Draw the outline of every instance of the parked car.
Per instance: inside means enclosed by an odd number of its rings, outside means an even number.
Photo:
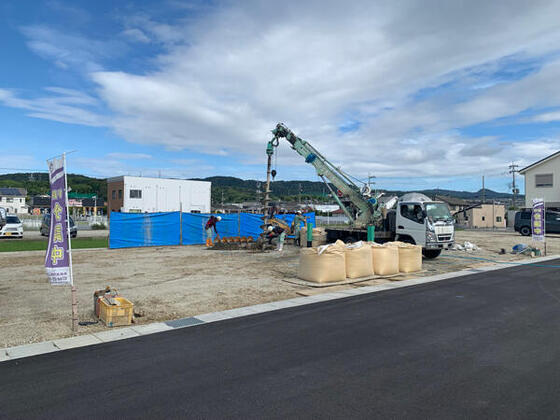
[[[24,233],[23,229],[23,225],[21,221],[17,216],[8,214],[6,218],[6,222],[5,226],[0,229],[0,237],[12,237],[22,239]]]
[[[531,220],[532,210],[522,210],[515,214],[514,230],[524,236],[528,236],[532,234],[531,225]],[[560,233],[560,212],[550,211],[546,211],[545,216],[545,233]]]
[[[41,227],[40,228],[40,232],[42,236],[49,236],[50,228],[50,218],[51,220],[50,214],[45,214],[42,219]],[[72,217],[69,218],[70,224],[70,234],[71,238],[75,238],[77,235],[77,228],[72,218]]]

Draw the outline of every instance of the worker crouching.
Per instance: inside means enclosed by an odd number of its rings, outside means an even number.
[[[216,216],[211,216],[207,222],[205,226],[206,234],[207,238],[206,241],[206,245],[207,247],[211,247],[213,246],[212,235],[212,230],[214,230],[217,239],[219,238],[219,234],[216,227],[218,222],[222,220],[220,216],[214,217]]]
[[[272,244],[272,240],[276,238],[278,238],[277,246],[276,251],[282,251],[286,234],[283,228],[282,228],[278,226],[269,226],[267,230],[268,230],[267,237],[269,244]]]

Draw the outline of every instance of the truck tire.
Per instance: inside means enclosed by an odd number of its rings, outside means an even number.
[[[422,251],[423,255],[428,259],[433,259],[438,257],[441,253],[441,249],[437,249],[427,250],[427,249]]]
[[[526,226],[522,226],[520,229],[520,234],[524,236],[529,236],[531,234],[531,230],[530,227]]]

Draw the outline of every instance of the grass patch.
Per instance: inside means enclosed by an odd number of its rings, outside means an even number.
[[[47,239],[33,240],[5,239],[0,240],[0,252],[32,251],[39,250],[44,250],[46,251],[48,243]],[[79,237],[71,240],[72,249],[103,248],[108,248],[108,238],[104,237],[80,238]]]

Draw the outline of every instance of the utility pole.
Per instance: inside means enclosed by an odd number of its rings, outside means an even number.
[[[482,203],[485,203],[485,177],[486,176],[482,175]]]
[[[518,169],[519,165],[515,164],[513,162],[507,167],[509,168],[509,172],[508,173],[512,174],[512,183],[513,203],[513,209],[517,208],[516,207],[517,200],[516,199],[518,191],[516,186],[516,182],[515,175],[518,171]]]
[[[300,205],[301,203],[301,197],[302,189],[302,185],[300,182],[298,185],[298,201]]]

